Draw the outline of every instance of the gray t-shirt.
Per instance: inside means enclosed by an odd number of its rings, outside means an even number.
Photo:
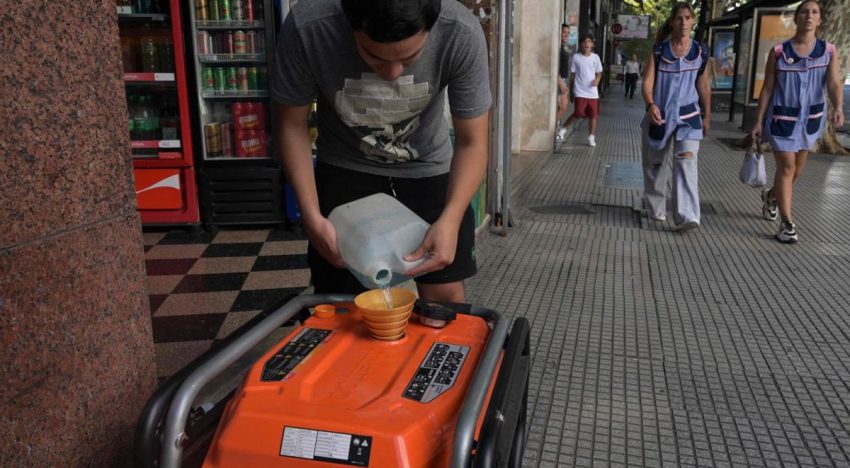
[[[376,76],[357,52],[352,30],[338,0],[313,0],[297,3],[284,22],[273,67],[270,88],[272,100],[283,105],[298,106],[307,105],[318,96],[318,159],[323,162],[352,170],[387,176],[419,178],[443,174],[449,171],[452,153],[443,107],[447,88],[451,114],[456,118],[467,119],[479,116],[489,109],[491,102],[486,44],[480,22],[457,0],[443,0],[439,18],[430,32],[421,57],[393,81],[386,81]]]

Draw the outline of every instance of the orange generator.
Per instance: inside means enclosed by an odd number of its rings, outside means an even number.
[[[525,318],[516,318],[508,333],[508,325],[499,313],[465,304],[437,304],[417,300],[403,339],[384,342],[371,337],[351,296],[333,295],[298,295],[277,310],[246,325],[223,343],[162,384],[147,405],[136,433],[136,466],[273,467],[337,467],[344,466],[381,467],[520,467],[524,444],[530,359],[529,324]],[[226,395],[219,402],[196,401],[201,390],[275,330],[300,313],[320,304],[332,304],[307,317],[252,365],[238,389],[211,392]]]

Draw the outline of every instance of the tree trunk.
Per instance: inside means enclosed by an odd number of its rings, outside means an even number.
[[[842,83],[848,72],[847,66],[850,55],[850,30],[847,26],[850,22],[850,0],[826,0],[822,2],[824,6],[821,16],[823,20],[819,30],[819,37],[835,44],[842,61],[840,65]],[[837,141],[836,130],[828,117],[825,132],[816,149],[819,152],[831,154],[848,154],[847,150]],[[832,114],[833,106],[831,100],[828,105],[830,117]]]

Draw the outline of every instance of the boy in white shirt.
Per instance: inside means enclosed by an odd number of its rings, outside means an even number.
[[[572,55],[571,66],[571,79],[569,88],[575,99],[574,113],[568,119],[565,126],[572,124],[578,118],[589,118],[589,127],[588,146],[596,147],[595,133],[599,111],[599,100],[598,85],[601,79],[602,65],[599,56],[592,52],[594,44],[594,37],[589,33],[581,39],[581,53]]]

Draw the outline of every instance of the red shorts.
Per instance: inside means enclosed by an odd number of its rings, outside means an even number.
[[[577,118],[587,118],[594,119],[598,117],[599,113],[599,99],[576,97],[575,100],[575,107],[574,116]]]

